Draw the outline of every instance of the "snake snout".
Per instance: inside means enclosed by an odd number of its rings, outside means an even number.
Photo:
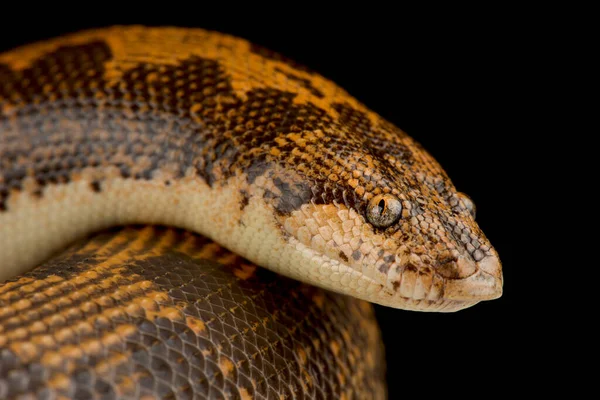
[[[445,286],[444,299],[467,301],[478,300],[489,300],[501,297],[503,282],[501,268],[501,262],[496,254],[491,254],[477,263],[477,271],[465,278],[459,279],[448,279]]]

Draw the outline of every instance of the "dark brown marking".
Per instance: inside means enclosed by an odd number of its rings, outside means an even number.
[[[240,193],[242,197],[241,201],[240,202],[240,210],[244,210],[245,208],[249,203],[249,196],[247,192],[242,190]]]
[[[419,268],[411,263],[407,263],[404,268],[405,271],[412,272],[417,272]]]
[[[95,193],[101,192],[101,183],[98,181],[92,181],[90,185],[92,190],[92,191],[97,192]]]
[[[368,139],[367,149],[380,160],[393,161],[408,165],[414,163],[414,158],[410,149],[398,140],[393,140],[394,136],[384,130],[389,129],[400,131],[396,128],[383,124],[380,126],[373,126],[366,114],[349,106],[348,104],[335,103],[331,105],[339,114],[339,122],[349,127],[351,132],[364,140]],[[396,137],[400,139],[401,135]],[[389,168],[395,168],[393,165]]]
[[[339,254],[339,256],[343,261],[348,262],[349,260],[345,253],[342,251],[340,251]]]
[[[9,190],[6,184],[1,181],[0,182],[0,211],[6,211],[7,201],[9,193]]]
[[[280,73],[281,73],[289,79],[299,83],[303,87],[308,90],[314,95],[319,98],[324,98],[324,94],[319,90],[313,86],[310,80],[300,77],[285,71],[279,68],[274,69]]]
[[[260,176],[264,175],[266,172],[270,170],[271,164],[265,161],[265,157],[263,156],[261,157],[257,157],[252,160],[246,170],[247,177],[248,183],[254,183],[255,179]]]
[[[273,182],[280,191],[280,195],[275,208],[280,215],[288,215],[293,211],[299,209],[303,204],[307,204],[310,201],[313,194],[309,185],[303,182],[289,183],[276,176],[273,180]]]

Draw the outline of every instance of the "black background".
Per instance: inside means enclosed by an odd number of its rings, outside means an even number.
[[[423,144],[445,168],[459,190],[469,194],[477,205],[477,220],[503,260],[505,281],[503,297],[457,313],[445,314],[418,313],[376,307],[387,353],[389,395],[392,400],[409,393],[428,398],[437,392],[471,396],[489,396],[510,388],[520,365],[515,365],[516,336],[522,334],[518,303],[523,301],[517,293],[520,270],[513,243],[517,221],[515,184],[521,137],[510,123],[515,112],[514,70],[518,68],[520,60],[512,33],[512,21],[491,10],[432,10],[417,15],[379,6],[366,10],[368,4],[353,10],[323,10],[315,6],[282,5],[275,9],[240,9],[232,3],[223,9],[181,8],[164,2],[165,10],[153,10],[148,2],[141,8],[129,12],[89,8],[41,10],[37,6],[15,12],[0,26],[0,51],[22,44],[76,30],[114,24],[172,25],[208,28],[240,36],[288,56],[333,80],[369,107],[407,132]]]

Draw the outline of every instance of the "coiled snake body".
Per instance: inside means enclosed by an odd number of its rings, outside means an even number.
[[[501,295],[502,275],[497,254],[474,221],[474,205],[466,195],[458,193],[438,163],[408,135],[375,114],[330,81],[284,57],[237,38],[197,29],[131,27],[88,31],[23,47],[0,55],[0,278],[10,280],[0,288],[0,396],[26,393],[76,396],[161,397],[384,397],[378,332],[369,305],[288,280],[294,279],[352,297],[402,309],[433,311],[455,311]],[[172,229],[138,226],[102,233],[57,254],[62,248],[99,230],[127,224],[153,224],[182,228],[207,238]],[[288,278],[256,270],[252,262]],[[48,258],[43,267],[24,273]]]

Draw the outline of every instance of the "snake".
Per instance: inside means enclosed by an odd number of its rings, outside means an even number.
[[[278,53],[233,36],[197,28],[151,27],[132,25],[87,30],[19,47],[0,55],[0,281],[0,378],[0,397],[29,396],[67,398],[384,398],[383,350],[370,303],[406,310],[452,313],[501,296],[503,283],[501,259],[475,221],[475,204],[467,195],[457,190],[440,164],[418,142],[322,75]]]

